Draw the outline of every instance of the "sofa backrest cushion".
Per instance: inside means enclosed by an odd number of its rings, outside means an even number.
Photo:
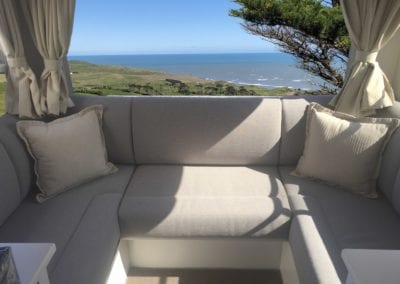
[[[164,97],[151,98],[135,97],[132,106],[133,140],[137,164],[173,164],[196,165],[277,165],[279,158],[279,147],[281,131],[281,100],[277,98],[264,98],[220,97],[176,97],[172,98]]]
[[[387,145],[385,151],[383,155],[380,174],[378,181],[378,187],[386,196],[392,203],[398,212],[400,213],[400,178],[398,177],[400,174],[400,128],[392,135],[391,139]]]
[[[0,120],[0,143],[2,143],[4,149],[7,153],[10,162],[13,166],[18,180],[20,195],[21,200],[26,197],[29,191],[33,188],[34,182],[33,160],[29,155],[23,142],[19,137],[16,130],[16,122],[18,121],[17,117],[9,115],[3,115]],[[1,178],[0,181],[4,181]],[[0,183],[0,188],[2,185]]]
[[[110,162],[118,164],[134,164],[134,157],[132,141],[131,112],[131,98],[127,97],[122,98],[109,96],[110,97],[88,96],[73,96],[72,98],[76,106],[70,110],[70,113],[75,113],[91,105],[99,104],[104,106],[103,123],[103,128],[106,144],[107,152]]]
[[[395,207],[396,211],[400,214],[400,168],[397,174],[396,179],[394,184],[394,188],[392,196],[392,201]]]
[[[21,197],[18,179],[13,163],[11,161],[9,156],[2,143],[0,143],[0,179],[1,183],[0,190],[0,227],[6,219],[17,207],[21,201]]]
[[[285,166],[296,166],[303,152],[305,139],[305,117],[306,109],[310,102],[316,102],[322,105],[327,106],[330,101],[333,97],[331,96],[322,95],[320,96],[288,97],[282,98],[282,131],[280,155],[280,165]]]

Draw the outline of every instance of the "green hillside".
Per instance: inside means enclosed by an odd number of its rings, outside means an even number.
[[[211,81],[198,78],[188,75],[176,75],[146,70],[114,66],[110,66],[96,65],[84,62],[70,61],[70,67],[75,93],[98,95],[139,95],[156,96],[197,95],[214,95],[219,96],[223,95],[244,96],[252,96],[256,95],[267,96],[293,94],[292,90],[288,88],[267,89],[255,86],[244,86],[232,84],[222,81]]]
[[[268,89],[256,86],[241,85],[233,84],[223,81],[214,81],[206,80],[189,75],[178,75],[170,74],[148,70],[144,70],[117,66],[110,66],[96,65],[85,62],[71,61],[70,66],[71,76],[73,83],[75,94],[90,95],[109,96],[116,95],[123,96],[127,95],[144,96],[171,96],[184,95],[188,96],[192,95],[231,96],[269,96],[294,95],[293,89],[285,88]],[[0,114],[3,114],[5,110],[4,95],[5,91],[5,79],[3,75],[0,75]]]

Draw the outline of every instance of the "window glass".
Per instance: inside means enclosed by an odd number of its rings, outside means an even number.
[[[116,6],[113,1],[99,0],[77,1],[73,35],[68,56],[74,94],[105,96],[109,95],[152,96],[188,96],[193,95],[222,96],[251,96],[317,94],[334,92],[337,87],[324,79],[324,71],[320,71],[322,65],[308,63],[302,67],[299,60],[288,51],[282,52],[278,45],[243,28],[244,20],[240,17],[236,17],[234,11],[239,11],[242,7],[238,3],[250,1],[213,0],[193,1],[167,0],[142,1],[120,0]],[[317,0],[312,0],[318,9],[331,11],[328,17],[337,10],[326,7]],[[312,33],[308,38],[311,42],[307,45],[311,51],[316,49]],[[346,64],[332,60],[333,67],[339,70]],[[326,51],[317,54],[336,54],[336,52]],[[316,20],[314,25],[319,27],[321,23]],[[325,48],[324,34],[321,40]],[[324,64],[326,70],[332,70]],[[325,63],[327,59],[319,58]],[[335,14],[340,21],[341,16]],[[306,56],[304,63],[309,61]]]

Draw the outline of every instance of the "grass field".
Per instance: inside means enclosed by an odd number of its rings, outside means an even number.
[[[173,96],[182,95],[189,96],[193,95],[224,96],[273,96],[292,95],[296,92],[288,88],[284,88],[268,89],[256,86],[232,84],[224,81],[212,81],[203,79],[188,75],[178,75],[146,70],[116,66],[110,66],[96,65],[85,62],[75,61],[70,61],[71,76],[75,93],[85,95],[111,96],[115,95],[122,96],[130,95],[141,96]],[[5,90],[6,84],[4,75],[0,75],[0,114],[3,114],[5,110]]]
[[[205,80],[188,75],[176,75],[146,70],[113,66],[105,66],[76,61],[71,61],[70,66],[73,84],[75,93],[86,94],[99,95],[103,96],[108,95],[133,95],[156,96],[197,95],[212,95],[219,96],[223,95],[244,96],[267,96],[293,94],[292,90],[288,88],[267,89],[255,86],[245,86],[232,84],[222,81],[213,81]]]

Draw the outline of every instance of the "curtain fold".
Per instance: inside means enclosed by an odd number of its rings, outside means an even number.
[[[379,51],[381,50],[400,28],[400,0],[341,0],[341,5],[346,23],[355,52],[354,59],[349,64],[350,71],[348,73],[344,86],[339,94],[331,103],[337,111],[345,112],[354,115],[363,116],[367,116],[375,114],[376,110],[392,106],[395,100],[394,92],[389,81],[376,60]]]
[[[64,61],[69,49],[73,26],[75,6],[75,0],[27,0],[21,2],[35,44],[44,61],[44,70],[41,76],[41,110],[48,114],[57,115],[66,113],[68,107],[73,107],[72,101],[69,97],[67,79],[64,68]]]
[[[6,95],[6,109],[9,114],[18,114],[20,117],[33,118],[39,117],[43,115],[40,105],[40,91],[36,77],[32,70],[27,63],[25,56],[24,49],[16,12],[15,0],[0,0],[0,44],[8,65],[7,72],[8,81]]]

